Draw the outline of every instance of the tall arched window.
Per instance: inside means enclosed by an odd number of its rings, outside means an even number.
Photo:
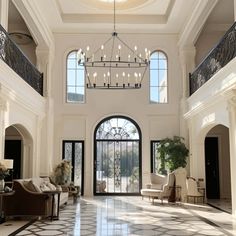
[[[84,68],[82,65],[78,65],[77,58],[77,51],[73,51],[69,53],[67,57],[67,96],[66,101],[69,102],[73,102],[84,103],[85,101],[85,81]]]
[[[151,54],[150,61],[150,102],[153,103],[167,103],[168,92],[167,85],[168,85],[167,80],[167,58],[165,53],[161,51],[155,51]]]

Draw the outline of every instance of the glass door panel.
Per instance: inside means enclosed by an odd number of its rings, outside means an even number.
[[[81,194],[82,196],[83,194],[83,172],[84,148],[84,142],[82,141],[63,141],[63,159],[69,160],[71,163],[73,168],[72,169],[71,180],[74,184],[76,186],[80,186]]]

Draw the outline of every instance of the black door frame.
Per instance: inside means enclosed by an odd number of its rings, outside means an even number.
[[[138,141],[139,143],[139,188],[141,191],[142,185],[142,135],[141,130],[137,122],[130,118],[126,116],[120,115],[112,115],[114,116],[109,116],[101,120],[96,126],[94,132],[94,164],[93,173],[94,177],[93,186],[93,191],[94,195],[104,195],[127,196],[136,196],[141,194],[140,192],[138,193],[97,193],[96,188],[96,170],[97,154],[96,135],[97,131],[101,124],[105,122],[107,120],[114,118],[120,118],[125,119],[129,121],[134,124],[138,131],[139,135],[139,140],[130,140],[133,141]],[[114,139],[111,141],[120,141]],[[107,138],[106,141],[109,141]],[[126,141],[124,140],[119,140],[122,141]],[[103,140],[98,140],[101,141]]]
[[[63,156],[62,154],[62,159],[66,158],[65,157],[64,154],[65,156],[65,143],[72,143],[72,166],[74,166],[75,159],[74,161],[75,142],[76,143],[81,143],[82,145],[82,157],[81,170],[82,168],[81,173],[81,187],[80,185],[81,193],[82,197],[84,194],[84,140],[63,140],[62,150]],[[74,168],[72,168],[72,182],[74,179]]]

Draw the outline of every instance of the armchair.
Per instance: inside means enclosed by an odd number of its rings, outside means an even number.
[[[163,187],[167,182],[167,176],[162,175],[154,173],[151,173],[150,176],[150,183],[146,184],[147,189],[157,189],[161,190]]]
[[[141,195],[143,196],[147,196],[151,198],[152,198],[152,203],[154,203],[154,199],[160,199],[163,204],[163,198],[169,198],[169,197],[171,193],[172,188],[174,187],[175,177],[174,173],[169,173],[167,177],[166,176],[167,182],[167,183],[163,185],[164,186],[160,189],[155,189],[151,188],[147,189],[142,189],[141,191]]]
[[[187,202],[189,202],[192,197],[194,204],[197,203],[198,203],[199,199],[202,200],[202,204],[203,202],[204,204],[205,194],[201,193],[198,191],[197,182],[194,178],[190,177],[186,180],[187,188]]]

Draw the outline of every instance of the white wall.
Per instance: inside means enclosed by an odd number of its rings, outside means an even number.
[[[235,160],[235,149],[236,147],[234,142],[235,132],[235,119],[234,121],[235,107],[236,71],[236,59],[233,59],[223,68],[217,73],[190,97],[188,99],[188,111],[185,115],[185,117],[188,121],[189,128],[190,152],[190,172],[193,177],[205,179],[205,164],[204,141],[207,134],[213,127],[220,124],[229,128],[230,158],[229,162],[224,163],[224,167],[222,166],[221,172],[228,172],[224,169],[230,167],[228,174],[230,173],[230,181],[229,180],[228,176],[225,176],[227,179],[221,179],[223,186],[227,180],[232,183],[229,189],[229,183],[226,184],[225,189],[221,189],[221,197],[228,197],[230,194],[230,188],[231,188],[232,209],[232,213],[235,217],[236,211],[236,201],[235,176],[234,166]]]
[[[0,151],[1,155],[0,158],[4,158],[5,129],[13,124],[21,134],[23,138],[23,177],[39,176],[41,171],[40,168],[40,162],[44,162],[48,158],[43,156],[41,160],[40,152],[41,148],[40,143],[41,135],[41,131],[40,127],[43,121],[43,117],[45,116],[45,99],[42,97],[1,60],[0,61],[0,68],[1,72],[0,77],[0,121],[1,125],[0,130]]]
[[[220,40],[225,33],[225,31],[219,31],[209,32],[205,30],[203,30],[200,35],[195,45],[196,49],[196,54],[195,61],[196,65],[199,65],[204,59]]]
[[[93,178],[93,136],[95,127],[103,118],[113,115],[124,115],[131,118],[137,122],[141,129],[142,135],[142,153],[143,183],[147,182],[150,171],[150,140],[163,138],[179,134],[179,104],[181,93],[181,77],[180,66],[178,62],[177,37],[173,35],[159,35],[151,34],[143,35],[141,34],[119,35],[129,46],[136,45],[140,48],[146,47],[151,50],[162,49],[168,55],[169,81],[169,103],[157,105],[153,104],[149,104],[149,83],[147,74],[140,90],[86,90],[86,104],[65,104],[66,78],[66,57],[70,50],[84,48],[89,44],[92,51],[100,46],[111,35],[103,34],[73,34],[67,35],[59,34],[55,34],[56,50],[55,61],[53,71],[53,96],[55,103],[55,165],[62,157],[62,139],[85,140],[85,195],[92,195]]]

